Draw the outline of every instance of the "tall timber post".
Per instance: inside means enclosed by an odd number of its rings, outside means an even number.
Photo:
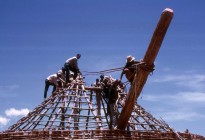
[[[121,130],[124,130],[126,127],[136,101],[140,94],[147,79],[149,74],[150,74],[150,71],[139,67],[138,69],[137,67],[137,74],[135,74],[135,76],[131,86],[128,94],[127,99],[120,115],[117,128]],[[154,62],[159,50],[165,35],[173,16],[173,10],[168,8],[166,8],[162,13],[156,28],[153,35],[150,43],[147,50],[145,55],[143,59],[145,66],[146,67],[148,68],[153,66]]]

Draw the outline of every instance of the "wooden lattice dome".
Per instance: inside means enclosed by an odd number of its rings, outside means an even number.
[[[82,79],[78,79],[71,84],[67,88],[63,88],[55,92],[32,111],[26,116],[19,120],[16,124],[12,125],[9,129],[4,132],[0,134],[0,138],[5,139],[39,139],[59,138],[66,139],[78,138],[85,139],[93,138],[96,139],[123,138],[123,139],[138,138],[151,138],[156,139],[160,138],[165,139],[171,139],[177,137],[181,137],[180,134],[176,133],[162,120],[158,120],[155,118],[143,108],[136,103],[128,123],[126,130],[118,130],[114,128],[110,129],[109,127],[110,123],[110,119],[109,115],[107,111],[107,104],[106,100],[103,96],[103,92],[101,88],[95,87],[86,87]],[[118,102],[118,112],[120,113],[124,104],[126,100],[127,93],[122,93]],[[193,135],[186,133],[188,134],[182,134],[187,137],[191,137]],[[120,115],[118,114],[113,115],[117,118]]]

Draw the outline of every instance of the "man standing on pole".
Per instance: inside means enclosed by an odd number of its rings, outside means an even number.
[[[74,81],[76,78],[78,73],[81,73],[78,67],[78,63],[77,62],[79,58],[80,60],[81,54],[77,54],[77,55],[66,60],[65,65],[64,63],[64,67],[66,72],[66,83],[69,83],[70,81],[69,79],[70,73],[71,70],[74,74]]]

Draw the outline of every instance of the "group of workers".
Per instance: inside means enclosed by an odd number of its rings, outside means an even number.
[[[81,57],[81,54],[75,54],[77,55],[66,60],[63,67],[58,72],[47,77],[45,81],[44,98],[45,100],[47,96],[47,92],[49,88],[49,86],[53,86],[53,92],[59,88],[63,87],[69,83],[71,82],[71,77],[74,81],[79,73],[80,75],[81,73],[78,66],[78,59],[82,58]],[[102,76],[101,74],[100,80],[98,79],[96,79],[96,85],[99,84],[102,86],[105,94],[105,97],[109,96],[108,92],[109,93],[111,89],[110,87],[112,86],[112,87],[116,86],[117,87],[121,87],[119,86],[120,84],[122,88],[122,78],[125,73],[126,77],[131,84],[133,80],[136,68],[136,65],[140,63],[140,61],[136,61],[134,57],[130,55],[128,56],[127,57],[126,64],[123,69],[119,80],[115,80],[106,76]],[[118,84],[117,86],[115,85]]]
[[[101,75],[99,79],[96,79],[96,81],[94,84],[95,87],[99,87],[103,89],[102,96],[107,104],[107,114],[108,114],[110,118],[110,122],[109,127],[111,129],[115,127],[117,125],[119,112],[118,111],[117,106],[120,96],[120,94],[124,93],[125,87],[125,86],[122,82],[122,78],[125,73],[127,80],[131,83],[132,83],[136,70],[136,66],[141,63],[139,62],[141,61],[136,61],[135,58],[130,55],[128,56],[127,57],[126,64],[123,69],[119,79],[115,79],[110,76],[107,76]],[[82,75],[79,69],[78,64],[78,59],[82,58],[81,57],[81,56],[82,55],[78,54],[77,55],[66,60],[65,64],[64,65],[58,72],[47,77],[45,81],[44,99],[46,99],[49,86],[53,86],[53,90],[52,93],[62,87],[66,87],[66,85],[77,78],[78,74]]]
[[[96,79],[96,82],[94,84],[95,87],[99,87],[102,88],[102,92],[101,94],[103,98],[107,104],[107,114],[109,115],[110,121],[109,128],[111,129],[115,127],[117,125],[119,112],[118,111],[118,103],[120,96],[120,94],[124,93],[125,87],[124,83],[121,82],[121,80],[115,79],[110,76],[107,76],[101,75],[99,79]]]
[[[75,54],[77,55],[66,60],[66,62],[65,62],[63,67],[56,73],[49,76],[45,79],[45,85],[44,94],[44,98],[45,100],[47,96],[47,92],[49,88],[49,86],[53,86],[53,90],[52,93],[58,89],[56,88],[60,88],[65,86],[69,83],[71,82],[71,77],[74,81],[76,79],[78,74],[82,74],[81,73],[78,66],[78,59],[80,59],[81,55],[82,54]]]
[[[141,61],[137,61],[133,56],[129,55],[128,57],[127,55],[126,63],[123,69],[119,79],[115,79],[110,76],[107,76],[101,75],[99,79],[96,79],[96,81],[93,86],[98,87],[100,87],[102,90],[101,94],[103,99],[104,99],[107,104],[107,113],[110,118],[110,122],[109,127],[110,129],[115,128],[118,122],[118,118],[119,114],[118,109],[118,102],[121,96],[125,91],[125,86],[122,80],[124,74],[129,82],[132,84],[132,82],[136,73],[137,68],[139,64],[145,64]],[[45,81],[44,99],[46,99],[48,90],[51,85],[53,86],[53,92],[57,90],[59,89],[57,88],[65,87],[71,82],[77,78],[78,74],[82,75],[79,69],[78,64],[78,58],[79,60],[81,56],[82,55],[78,54],[77,55],[66,60],[65,64],[64,65],[58,72],[47,77]]]

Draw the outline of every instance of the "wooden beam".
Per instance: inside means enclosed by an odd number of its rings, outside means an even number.
[[[103,89],[100,87],[85,87],[87,86],[83,87],[86,89],[84,90],[89,90],[97,92],[102,92]]]
[[[127,96],[127,99],[123,108],[122,109],[119,119],[119,122],[117,128],[121,130],[124,130],[126,127],[129,119],[133,110],[135,103],[141,92],[150,72],[144,69],[140,68],[138,68],[131,86],[129,92]],[[162,13],[157,25],[145,55],[143,59],[143,63],[144,61],[147,67],[151,66],[154,62],[159,50],[165,35],[173,16],[173,10],[168,8],[166,8]]]

